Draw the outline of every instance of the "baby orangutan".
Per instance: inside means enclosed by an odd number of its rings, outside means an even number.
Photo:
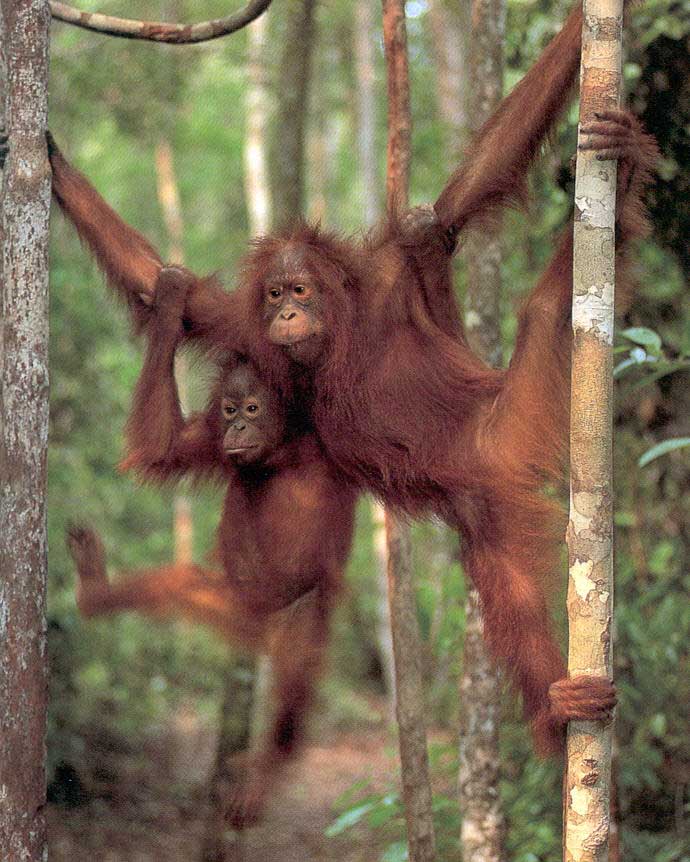
[[[228,483],[215,551],[220,570],[209,570],[193,564],[173,564],[143,571],[110,584],[102,544],[96,533],[84,527],[71,527],[67,542],[79,575],[78,604],[85,617],[135,609],[153,615],[177,615],[209,625],[233,643],[271,656],[274,668],[276,713],[260,752],[251,762],[244,785],[228,803],[228,819],[237,828],[256,822],[272,784],[298,748],[326,646],[331,609],[337,596],[352,536],[355,494],[339,481],[314,438],[275,393],[262,384],[251,365],[236,359],[224,365],[206,410],[185,420],[181,413],[172,364],[182,334],[182,317],[190,276],[182,270],[166,266],[159,274],[144,363],[127,428],[128,454],[123,465],[148,481],[163,482],[186,475],[207,476]]]

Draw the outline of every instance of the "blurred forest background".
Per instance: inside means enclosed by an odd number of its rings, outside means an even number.
[[[183,623],[154,622],[131,615],[85,623],[76,612],[73,571],[64,544],[65,525],[72,520],[90,521],[102,531],[113,572],[166,561],[173,555],[173,495],[139,487],[117,471],[124,419],[141,362],[141,345],[130,336],[124,312],[107,295],[100,276],[58,212],[53,216],[51,338],[52,404],[49,486],[51,704],[49,738],[52,859],[198,859],[209,778],[214,771],[220,715],[255,671],[211,634]],[[616,725],[616,780],[622,856],[627,862],[687,861],[690,754],[686,722],[690,691],[687,650],[690,633],[688,542],[690,535],[690,448],[677,448],[640,467],[639,457],[663,440],[690,436],[690,309],[687,303],[690,87],[690,3],[652,0],[634,9],[626,36],[625,82],[631,105],[659,141],[663,154],[659,180],[649,197],[655,232],[635,256],[639,287],[619,339],[615,450],[617,499],[615,664],[620,703]],[[163,156],[171,152],[184,232],[183,259],[197,273],[219,270],[229,288],[251,232],[244,170],[247,141],[248,31],[203,46],[173,47],[113,39],[53,23],[50,127],[62,149],[118,211],[168,256],[171,240],[157,189]],[[309,736],[314,743],[290,780],[288,810],[297,859],[391,860],[404,858],[404,827],[397,795],[395,727],[391,726],[380,573],[371,503],[362,500],[348,576],[349,590],[337,616],[329,666]],[[313,50],[305,151],[305,212],[334,230],[358,231],[384,201],[386,96],[379,6],[369,0],[322,0],[314,5],[313,31],[296,37],[287,27],[305,0],[275,0],[266,17],[267,37],[257,70],[269,96],[268,148],[275,166],[284,138],[279,112],[293,110],[285,93],[290,53]],[[440,861],[457,861],[457,738],[465,589],[452,538],[435,524],[414,525],[414,561],[424,652]],[[455,0],[410,0],[407,5],[413,120],[412,204],[434,200],[457,158],[463,123],[463,44],[469,6]],[[515,328],[514,308],[540,272],[571,209],[570,159],[575,149],[577,111],[573,105],[532,178],[533,203],[528,215],[508,215],[502,234],[501,324],[507,354]],[[515,862],[560,858],[560,770],[535,760],[515,706],[506,695],[501,734],[501,795],[509,826],[506,857]],[[507,0],[504,90],[519,79],[564,20],[569,6],[561,0]],[[80,1],[80,8],[157,20],[194,21],[228,14],[228,0]],[[362,160],[361,38],[373,46],[373,186]],[[205,490],[193,497],[194,557],[201,561],[212,547],[220,496]],[[190,401],[203,398],[204,368],[192,367]],[[256,859],[294,858],[283,849],[257,855]],[[457,41],[454,67],[441,49]],[[458,297],[464,284],[461,258],[458,270]]]

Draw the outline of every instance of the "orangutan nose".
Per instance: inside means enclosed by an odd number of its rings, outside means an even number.
[[[289,321],[293,319],[293,318],[297,316],[297,312],[293,310],[288,309],[281,312],[280,316],[282,320]]]

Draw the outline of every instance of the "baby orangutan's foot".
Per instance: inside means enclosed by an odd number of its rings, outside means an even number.
[[[85,526],[72,524],[68,527],[66,540],[68,548],[77,568],[78,580],[76,591],[77,604],[83,616],[88,617],[95,615],[100,610],[103,596],[109,592],[109,586],[106,573],[105,556],[103,545],[99,535],[93,530]]]

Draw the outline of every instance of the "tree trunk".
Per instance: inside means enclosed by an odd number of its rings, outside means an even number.
[[[504,856],[505,821],[498,791],[500,758],[499,735],[502,684],[500,671],[489,655],[484,641],[481,605],[477,591],[470,586],[466,603],[466,628],[463,659],[463,674],[460,682],[461,706],[460,748],[458,784],[460,808],[462,817],[461,842],[464,858],[484,862],[499,862]],[[465,92],[467,125],[463,131],[464,142],[468,141],[491,114],[501,99],[503,87],[503,47],[505,36],[505,0],[472,0],[466,87]],[[464,245],[467,285],[465,308],[466,329],[472,348],[491,365],[500,366],[503,359],[500,326],[501,263],[502,253],[500,236],[469,232]]]
[[[364,220],[367,227],[373,226],[380,219],[380,202],[378,194],[379,182],[377,167],[376,131],[375,66],[375,33],[373,7],[369,0],[357,0],[355,7],[354,36],[357,112],[357,145],[359,160],[360,187],[362,195]]]
[[[568,599],[569,635],[568,674],[612,675],[611,635],[613,586],[612,393],[616,162],[597,160],[594,152],[578,151],[575,189],[573,331],[571,419],[571,472],[570,519],[568,529],[569,565]],[[568,729],[568,764],[565,807],[566,814],[564,858],[570,862],[601,862],[608,859],[612,728],[595,722],[572,722]],[[621,67],[622,0],[585,0],[584,9],[580,123],[593,121],[596,111],[619,106]]]
[[[234,768],[234,759],[248,749],[250,741],[250,727],[247,718],[251,714],[254,683],[254,663],[249,657],[233,660],[226,676],[215,764],[210,783],[209,811],[201,857],[202,862],[243,862],[244,832],[231,832],[226,827],[224,817],[227,799],[233,791],[233,787],[241,784],[243,778],[241,771]]]
[[[357,110],[357,145],[361,194],[365,224],[369,229],[380,219],[379,187],[377,165],[375,126],[376,112],[375,89],[375,36],[373,6],[368,0],[357,0],[355,7],[354,40]],[[391,699],[391,710],[394,710],[395,675],[392,634],[387,596],[388,592],[388,558],[384,507],[379,503],[371,500],[372,536],[374,556],[376,565],[377,595],[377,640],[387,693]]]
[[[247,66],[248,82],[246,94],[246,131],[244,153],[245,179],[245,195],[248,211],[250,232],[252,236],[266,234],[271,228],[271,198],[269,184],[266,150],[266,142],[268,134],[270,102],[266,81],[265,56],[268,17],[262,16],[248,27],[248,49]]]
[[[399,729],[403,800],[405,808],[410,862],[429,862],[435,858],[435,840],[427,753],[421,648],[413,581],[409,527],[387,512],[389,600],[395,662],[396,688],[396,712]],[[383,24],[387,71],[388,97],[387,202],[389,211],[407,207],[411,148],[411,118],[404,0],[383,0]]]
[[[243,777],[232,769],[231,756],[240,752],[256,749],[261,742],[272,706],[271,691],[271,667],[269,659],[263,656],[256,660],[230,655],[225,680],[225,694],[221,705],[215,770],[209,782],[209,810],[201,862],[242,862],[244,846],[244,832],[227,830],[224,818],[227,795],[232,792],[232,785],[240,783]],[[246,125],[244,155],[244,182],[250,234],[254,236],[268,233],[271,227],[271,199],[268,177],[266,149],[270,101],[266,81],[265,57],[267,17],[263,16],[248,26],[248,40],[246,106]]]
[[[468,104],[466,78],[469,67],[468,57],[470,18],[470,0],[462,0],[451,9],[443,0],[431,0],[428,17],[434,62],[436,68],[437,100],[439,114],[450,133],[450,145],[447,149],[448,157],[448,169],[455,169],[459,151],[468,129]]]
[[[273,196],[273,223],[279,229],[292,225],[304,212],[305,187],[304,178],[304,157],[305,135],[308,112],[309,88],[314,38],[314,20],[315,0],[290,0],[287,4],[287,18],[284,37],[284,48],[278,72],[280,85],[278,97],[279,101],[272,134],[271,165]]]
[[[168,259],[170,263],[184,265],[183,239],[184,227],[178,187],[174,166],[172,149],[168,140],[161,137],[156,146],[155,156],[158,196],[168,236]],[[184,492],[176,491],[173,501],[173,520],[174,560],[179,563],[191,563],[193,559],[193,526],[191,500]],[[180,352],[175,355],[175,375],[177,382],[181,406],[185,413],[189,412],[189,400],[188,365],[185,355]]]
[[[32,0],[5,0],[0,4],[1,72],[0,102],[4,100],[11,148],[3,177],[0,237],[0,300],[3,308],[0,320],[0,800],[0,849],[6,862],[36,862],[45,858],[45,743],[47,691],[45,593],[47,558],[45,493],[49,397],[48,341],[48,229],[51,188],[46,146],[48,49],[50,14],[47,2]]]

